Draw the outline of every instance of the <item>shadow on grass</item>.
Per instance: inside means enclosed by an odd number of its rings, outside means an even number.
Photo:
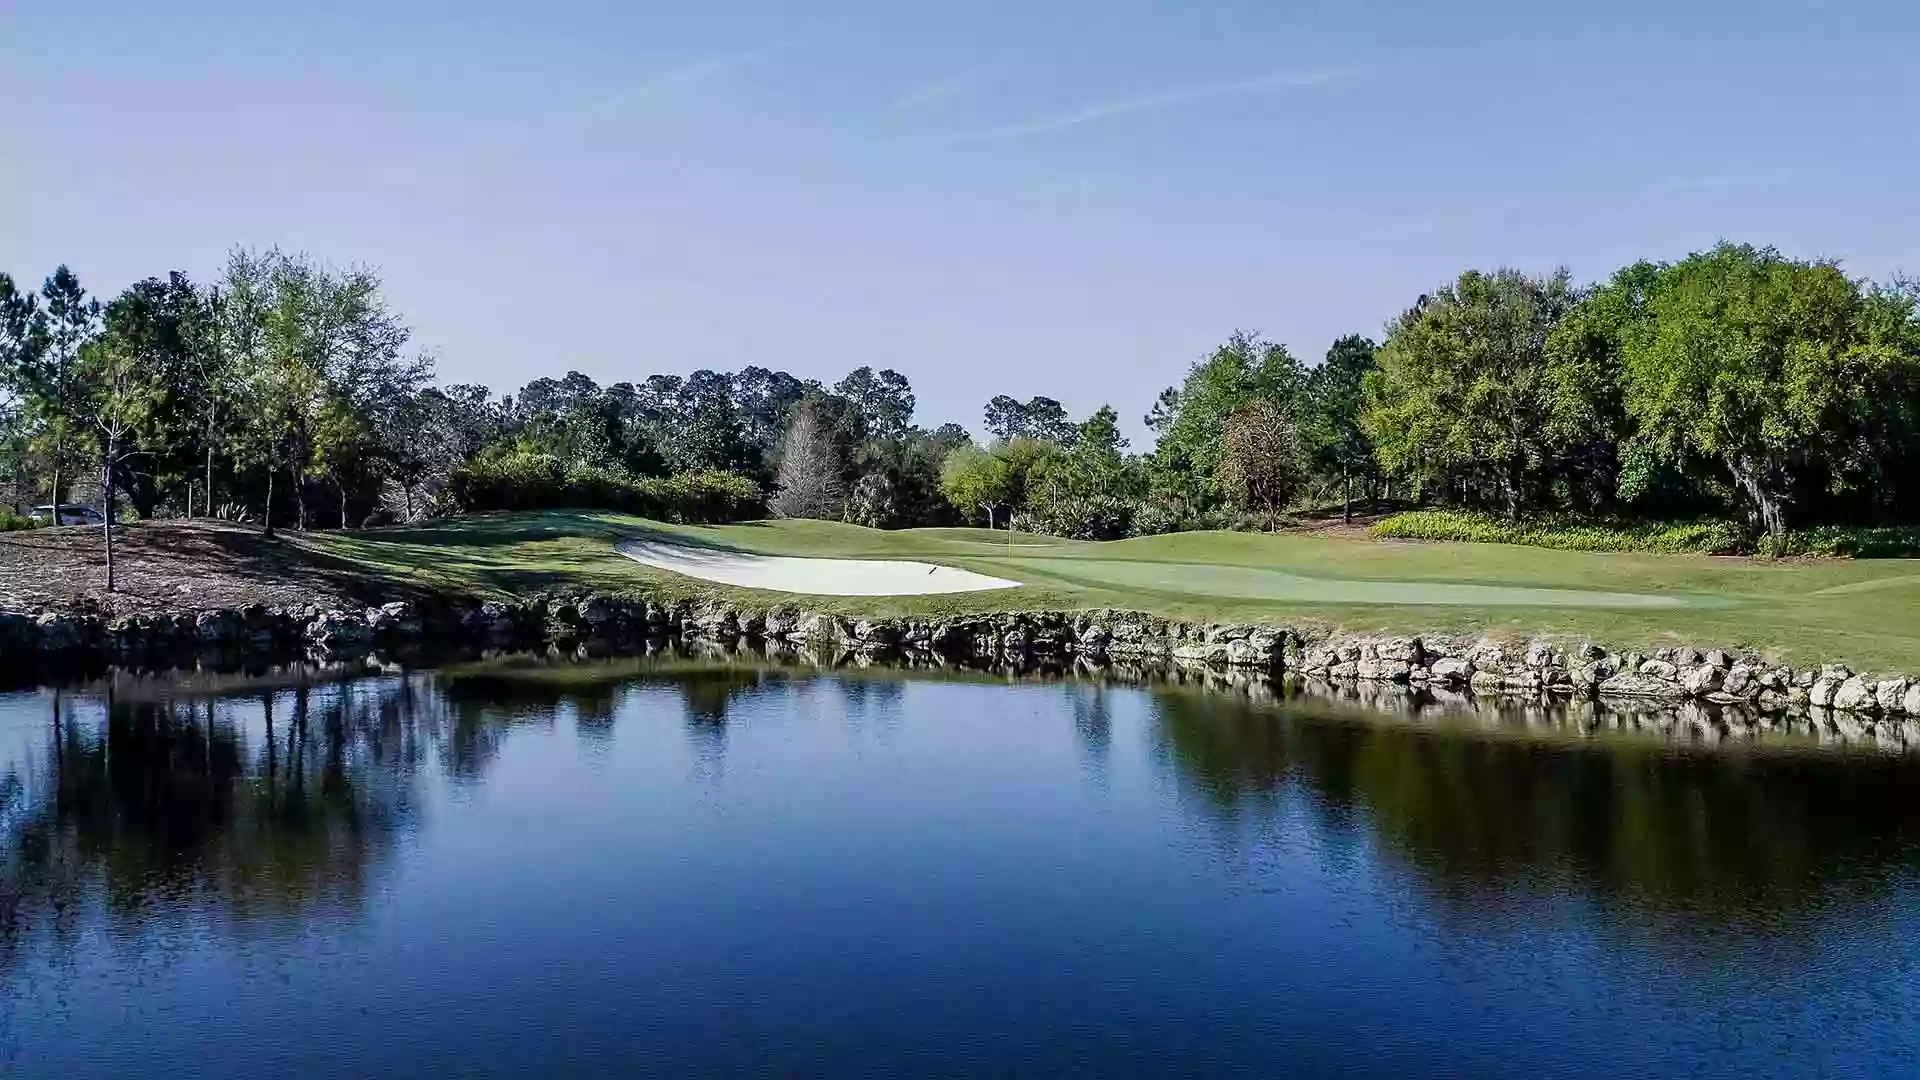
[[[418,599],[432,592],[410,581],[290,540],[285,535],[270,540],[254,533],[232,532],[209,533],[197,538],[195,558],[224,563],[227,573],[258,580],[295,582],[369,604],[401,597]]]
[[[432,592],[501,592],[518,595],[583,587],[617,589],[635,586],[650,576],[637,564],[617,556],[612,547],[623,540],[637,540],[719,553],[739,553],[744,550],[714,538],[639,519],[610,517],[589,512],[551,511],[499,514],[405,526],[332,534],[306,554],[344,569],[361,591],[404,589],[414,594]]]
[[[626,539],[639,539],[717,551],[738,552],[745,550],[705,536],[690,535],[638,519],[614,522],[594,513],[579,511],[550,511],[537,514],[485,515],[434,522],[430,524],[366,530],[345,534],[350,539],[381,543],[458,547],[501,547],[563,538],[593,538],[614,542]],[[766,527],[764,522],[748,522],[740,525]]]

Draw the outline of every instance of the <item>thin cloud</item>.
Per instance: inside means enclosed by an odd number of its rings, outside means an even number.
[[[1313,72],[1309,73],[1276,73],[1247,79],[1188,85],[1137,96],[1092,103],[1070,112],[997,127],[945,134],[923,140],[934,145],[952,145],[1009,141],[1073,128],[1140,113],[1169,110],[1212,101],[1325,85],[1344,77],[1342,72]]]
[[[911,88],[894,101],[889,110],[897,113],[910,112],[940,105],[960,97],[999,76],[1000,69],[993,67],[973,67]]]
[[[381,175],[384,182],[397,186],[413,186],[430,179],[430,173],[489,168],[530,157],[555,140],[578,136],[638,114],[658,100],[695,95],[703,89],[723,85],[732,77],[794,47],[789,40],[739,50],[704,55],[656,69],[642,77],[587,100],[555,104],[532,125],[494,129],[483,139],[469,144],[451,158],[430,168],[423,162],[391,162]]]
[[[1388,222],[1362,231],[1355,238],[1362,242],[1373,243],[1389,243],[1414,241],[1459,231],[1461,224],[1458,219],[1448,216],[1432,216]]]
[[[1701,193],[1714,194],[1742,190],[1771,188],[1783,186],[1793,182],[1789,174],[1769,172],[1738,172],[1730,173],[1671,177],[1654,185],[1646,193],[1653,196],[1687,193]]]
[[[599,103],[592,111],[597,113],[672,92],[696,87],[724,79],[790,49],[792,42],[777,42],[743,50],[709,55],[660,69]]]

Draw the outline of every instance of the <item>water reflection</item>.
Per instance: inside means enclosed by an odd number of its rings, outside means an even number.
[[[31,931],[71,940],[90,911],[125,928],[193,899],[235,926],[274,916],[357,918],[415,828],[432,782],[481,783],[521,730],[547,730],[569,717],[581,745],[604,755],[621,723],[665,691],[676,697],[699,777],[724,775],[731,736],[750,709],[806,700],[797,688],[808,679],[830,678],[847,725],[901,724],[910,684],[895,674],[868,671],[827,677],[761,666],[667,659],[570,664],[508,659],[433,672],[362,677],[292,668],[223,681],[109,678],[92,685],[0,704],[16,718],[30,703],[40,714],[26,752],[0,764],[0,965]],[[1145,689],[1085,682],[1020,690],[1054,696],[1087,773],[1106,785],[1114,762],[1137,736],[1192,798],[1182,805],[1230,831],[1246,819],[1273,820],[1296,794],[1329,830],[1360,828],[1382,858],[1403,869],[1444,908],[1519,902],[1570,886],[1594,904],[1630,903],[1682,919],[1760,927],[1871,902],[1914,867],[1920,804],[1909,796],[1920,776],[1912,757],[1805,753],[1694,754],[1650,744],[1499,737],[1417,725],[1367,723],[1318,703],[1271,706],[1170,685]],[[1146,716],[1136,736],[1116,715]]]
[[[38,699],[45,720],[39,750],[4,765],[5,835],[0,838],[0,946],[10,955],[36,930],[66,941],[96,914],[109,933],[136,934],[161,912],[203,911],[236,928],[294,913],[352,914],[359,910],[409,822],[422,744],[414,729],[419,710],[407,682],[359,680],[237,697],[155,694],[149,684],[118,677],[78,692],[47,692]]]
[[[1920,771],[1911,757],[1808,752],[1712,754],[1634,741],[1585,742],[1472,734],[1407,724],[1370,723],[1315,707],[1275,712],[1216,696],[1164,691],[1154,697],[1157,734],[1187,785],[1225,816],[1268,808],[1286,784],[1301,787],[1329,824],[1364,820],[1376,850],[1408,869],[1439,899],[1466,907],[1534,898],[1573,883],[1597,903],[1630,902],[1656,911],[1732,925],[1777,927],[1815,910],[1838,913],[1887,888],[1898,870],[1914,870],[1920,835],[1920,803],[1909,797]]]

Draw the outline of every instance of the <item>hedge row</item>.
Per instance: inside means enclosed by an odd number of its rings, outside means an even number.
[[[458,506],[468,512],[572,508],[622,511],[658,520],[688,523],[720,523],[766,516],[766,495],[757,482],[739,474],[715,471],[690,472],[669,477],[638,476],[618,469],[564,462],[550,454],[512,453],[473,459],[454,473],[449,487]]]
[[[1908,558],[1920,556],[1920,527],[1905,526],[1852,527],[1838,526],[1822,526],[1788,532],[1778,547],[1763,540],[1760,549],[1763,553],[1778,556],[1805,555],[1864,558]]]
[[[1408,511],[1385,518],[1369,529],[1372,536],[1382,538],[1499,543],[1582,551],[1735,554],[1751,550],[1750,538],[1737,524],[1721,521],[1686,523],[1647,523],[1546,518],[1515,521],[1472,511],[1439,509]]]
[[[1822,526],[1791,531],[1778,543],[1754,536],[1733,522],[1717,521],[1682,523],[1600,521],[1567,518],[1514,521],[1482,513],[1445,509],[1409,511],[1390,516],[1371,527],[1370,534],[1378,538],[1501,543],[1584,551],[1725,554],[1760,554],[1769,556],[1900,557],[1920,556],[1920,527],[1881,526],[1877,527]]]

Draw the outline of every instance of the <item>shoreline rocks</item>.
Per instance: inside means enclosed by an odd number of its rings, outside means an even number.
[[[1838,664],[1798,670],[1765,663],[1758,654],[1688,647],[1660,649],[1651,654],[1612,651],[1596,643],[1515,642],[1474,635],[1372,635],[1259,624],[1195,623],[1124,611],[1003,612],[938,618],[851,618],[786,604],[762,610],[633,595],[581,594],[427,609],[403,600],[361,609],[253,607],[109,617],[84,611],[0,612],[0,667],[25,667],[78,658],[114,660],[211,652],[311,652],[349,656],[396,646],[468,645],[495,648],[591,645],[603,655],[663,638],[710,642],[765,641],[876,656],[899,655],[1010,662],[1158,663],[1180,668],[1295,675],[1337,683],[1374,684],[1449,693],[1547,695],[1586,699],[1739,705],[1763,712],[1815,707],[1853,716],[1920,717],[1920,681],[1900,673],[1863,673]]]

